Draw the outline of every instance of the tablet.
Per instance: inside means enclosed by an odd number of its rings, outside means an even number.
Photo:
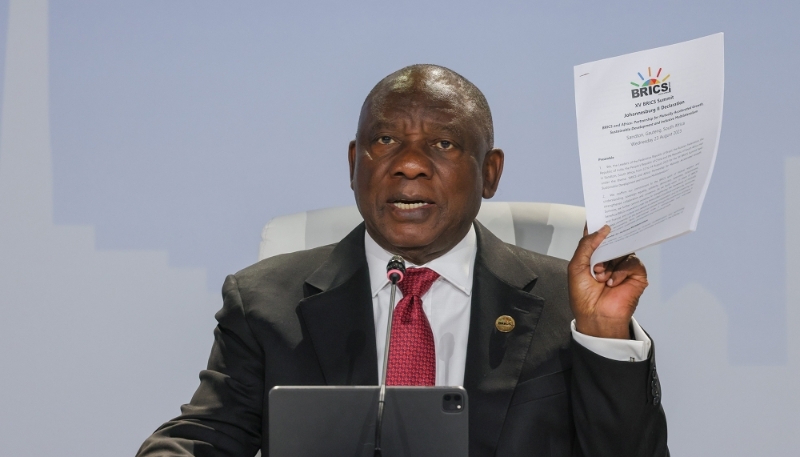
[[[374,457],[375,428],[379,386],[276,386],[269,392],[269,457],[339,456]],[[468,404],[466,391],[461,387],[387,387],[382,437],[383,457],[428,456],[451,457],[466,457],[468,453]]]

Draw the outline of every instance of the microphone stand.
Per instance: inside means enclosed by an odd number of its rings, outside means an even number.
[[[382,376],[379,393],[378,406],[376,420],[374,457],[382,457],[381,441],[386,389],[386,377],[388,368],[390,341],[397,285],[403,278],[405,271],[405,264],[401,256],[393,256],[387,267],[387,276],[391,282],[390,301],[386,338],[382,370]]]

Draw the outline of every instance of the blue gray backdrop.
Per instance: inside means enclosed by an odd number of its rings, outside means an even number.
[[[697,232],[645,252],[653,284],[636,315],[656,340],[674,455],[795,456],[800,420],[800,161],[797,136],[800,114],[792,80],[800,73],[800,10],[793,2],[545,2],[365,1],[329,2],[80,1],[0,0],[0,74],[2,78],[0,133],[0,447],[9,456],[80,455],[132,455],[143,439],[190,398],[212,342],[213,314],[221,304],[218,291],[224,276],[255,261],[261,227],[274,216],[311,209],[352,204],[346,161],[346,144],[353,137],[360,104],[375,81],[404,65],[423,62],[447,65],[469,78],[485,92],[494,112],[497,143],[507,153],[507,167],[497,200],[582,204],[572,85],[572,65],[724,31],[726,35],[726,100],[719,156]]]

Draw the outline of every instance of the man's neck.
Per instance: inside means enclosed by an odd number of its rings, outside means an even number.
[[[456,246],[461,243],[470,231],[474,230],[474,223],[470,223],[459,235],[452,237],[450,242],[442,246],[438,246],[434,244],[428,246],[412,247],[402,247],[394,246],[387,242],[385,238],[379,234],[373,233],[367,225],[366,229],[367,235],[377,244],[386,251],[392,254],[401,256],[403,259],[416,265],[424,265],[448,253]]]
[[[474,265],[477,251],[477,236],[474,226],[460,242],[446,253],[424,264],[419,264],[407,259],[407,268],[422,267],[432,268],[446,280],[466,294],[471,294]],[[365,252],[370,273],[370,280],[372,287],[373,296],[389,283],[386,277],[386,264],[393,254],[382,247],[366,232],[365,237]]]

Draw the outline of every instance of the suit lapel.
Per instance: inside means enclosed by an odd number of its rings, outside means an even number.
[[[476,221],[478,249],[475,265],[467,356],[464,385],[469,394],[470,406],[470,441],[479,454],[491,453],[496,448],[510,402],[521,372],[544,302],[542,298],[527,292],[535,283],[536,276],[517,256],[512,250]],[[495,321],[501,315],[511,316],[515,322],[515,328],[506,334],[496,330]]]
[[[521,372],[544,302],[542,298],[527,292],[535,284],[536,276],[517,256],[513,251],[476,221],[478,249],[475,265],[468,346],[464,385],[470,395],[470,441],[479,453],[490,453],[496,448],[510,402]],[[307,278],[305,285],[305,299],[300,302],[300,313],[328,385],[377,385],[377,356],[369,274],[364,249],[364,227],[362,223],[337,245],[326,262]],[[516,325],[510,333],[502,333],[495,328],[495,321],[501,315],[512,316]]]
[[[311,340],[327,385],[377,385],[377,358],[369,273],[364,250],[364,223],[357,227],[335,247],[327,261],[305,280],[305,298],[299,305],[303,321]]]

